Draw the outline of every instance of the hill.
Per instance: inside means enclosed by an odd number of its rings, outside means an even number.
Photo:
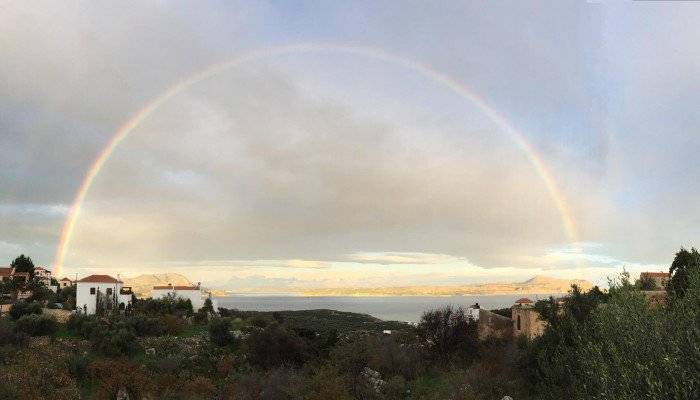
[[[390,287],[378,287],[374,288],[368,287],[316,289],[305,289],[300,291],[303,295],[310,296],[440,296],[504,294],[545,294],[566,293],[575,284],[584,290],[588,290],[593,286],[589,281],[576,279],[561,279],[544,276],[536,276],[523,282],[507,283],[493,283],[462,285],[438,286],[412,286]]]

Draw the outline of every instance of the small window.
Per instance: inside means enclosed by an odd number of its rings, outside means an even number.
[[[517,317],[516,330],[520,331],[521,329],[521,318],[519,314]]]
[[[106,294],[108,295],[112,295],[113,291],[113,289],[111,288],[107,288],[106,290]]]
[[[96,289],[93,287],[91,288],[90,289],[90,294],[93,295],[96,293]]]

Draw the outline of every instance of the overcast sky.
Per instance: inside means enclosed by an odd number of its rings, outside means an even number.
[[[598,284],[625,267],[631,271],[666,269],[678,247],[700,243],[700,74],[700,5],[689,2],[483,2],[197,2],[80,2],[0,1],[0,259],[6,264],[22,252],[42,265],[52,265],[61,230],[78,188],[98,154],[124,122],[172,85],[208,68],[264,48],[301,43],[328,44],[325,49],[262,56],[209,77],[172,97],[135,128],[106,162],[85,198],[65,260],[65,274],[177,272],[212,286],[235,288],[403,285],[522,280],[537,274],[587,278]],[[568,236],[554,198],[523,149],[475,103],[428,76],[406,66],[417,62],[462,85],[505,118],[550,170],[575,221],[576,237]],[[374,52],[346,52],[348,46],[372,48]],[[404,61],[392,61],[375,53],[391,54]]]

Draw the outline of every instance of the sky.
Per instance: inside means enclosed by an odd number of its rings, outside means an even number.
[[[553,1],[385,2],[141,2],[137,3],[0,1],[0,265],[23,253],[40,265],[54,266],[64,224],[76,212],[62,262],[62,275],[105,273],[130,277],[142,273],[177,272],[213,287],[261,291],[295,287],[438,285],[524,280],[535,275],[587,279],[602,285],[625,268],[632,273],[667,269],[676,250],[700,243],[700,114],[696,105],[700,103],[700,5],[691,2]],[[130,129],[94,176],[80,205],[73,202],[92,166],[121,127],[160,96],[178,87]],[[231,63],[194,82],[192,76]]]

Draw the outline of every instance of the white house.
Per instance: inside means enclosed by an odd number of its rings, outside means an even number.
[[[132,296],[132,292],[130,287],[124,287],[123,282],[108,275],[91,275],[81,279],[76,282],[76,309],[82,310],[88,314],[93,314],[96,312],[98,296],[104,302],[105,308],[109,309],[116,306],[120,309],[124,309],[131,304]]]
[[[51,271],[45,268],[41,267],[36,267],[34,270],[35,279],[54,292],[57,292],[58,286],[51,284],[52,276]]]
[[[65,288],[69,286],[72,286],[73,283],[72,282],[69,278],[65,277],[58,281],[58,282],[61,289]]]
[[[190,300],[194,311],[199,310],[204,304],[206,297],[202,292],[199,285],[197,286],[174,286],[170,284],[166,286],[153,286],[152,296],[154,299],[169,296],[177,297]]]

